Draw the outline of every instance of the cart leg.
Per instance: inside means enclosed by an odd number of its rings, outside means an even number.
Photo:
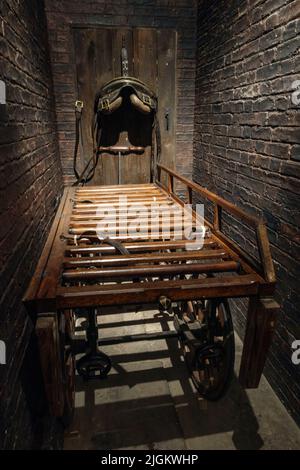
[[[68,426],[72,420],[74,408],[75,396],[75,359],[71,349],[70,342],[73,332],[73,318],[71,310],[64,313],[50,313],[39,315],[36,324],[36,333],[39,351],[40,361],[49,412],[53,416],[61,418],[65,426]]]
[[[246,330],[243,349],[239,376],[239,380],[242,386],[246,388],[257,388],[259,384],[260,380],[266,360],[267,355],[272,339],[275,327],[279,306],[277,302],[272,298],[250,297],[249,302]]]
[[[60,339],[57,315],[56,313],[48,313],[39,316],[36,323],[36,333],[39,351],[40,361],[46,396],[50,413],[54,416],[58,417],[63,415],[64,407],[64,389],[62,369],[62,361],[60,345]]]
[[[82,376],[85,379],[101,378],[105,378],[109,372],[111,368],[111,362],[109,357],[98,349],[98,337],[97,314],[97,310],[92,308],[87,310],[88,316],[87,339],[87,347],[88,345],[87,353],[78,360],[76,366],[78,374]]]

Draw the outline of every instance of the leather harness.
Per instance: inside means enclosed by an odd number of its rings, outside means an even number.
[[[157,99],[153,92],[142,82],[134,77],[120,77],[112,80],[102,87],[100,91],[97,94],[95,100],[94,112],[100,112],[106,114],[110,114],[120,107],[123,101],[122,92],[127,89],[130,95],[130,100],[133,106],[140,111],[146,114],[150,113],[152,109],[155,113],[157,109]]]
[[[157,98],[150,88],[146,84],[134,77],[123,76],[113,79],[104,85],[95,96],[94,107],[94,116],[92,126],[92,133],[94,144],[94,152],[81,174],[78,173],[76,166],[79,140],[82,103],[77,101],[75,106],[76,116],[76,139],[74,157],[74,172],[77,180],[75,184],[84,184],[93,178],[100,154],[110,150],[100,146],[102,130],[102,116],[113,114],[124,102],[127,98],[133,107],[143,114],[153,114],[152,129],[151,164],[151,182],[156,178],[156,165],[160,158],[161,147],[160,132],[157,116]],[[156,146],[156,152],[153,150]]]

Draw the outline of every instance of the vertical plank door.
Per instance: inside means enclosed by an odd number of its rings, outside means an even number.
[[[92,130],[94,98],[98,90],[108,81],[120,76],[121,72],[120,54],[123,42],[127,48],[129,61],[129,74],[145,82],[158,96],[158,112],[162,141],[161,161],[170,167],[174,166],[175,160],[176,97],[176,35],[175,31],[165,29],[161,30],[149,28],[137,28],[75,27],[73,30],[77,88],[77,99],[84,101],[81,130],[81,144],[79,148],[78,167],[82,170],[92,154],[93,149]],[[150,182],[151,130],[152,123],[148,116],[144,116],[130,106],[125,109],[121,109],[105,119],[101,146],[124,145],[145,146],[145,151],[142,155],[132,154],[121,156],[121,184],[140,183]],[[118,184],[118,157],[104,152],[100,158],[92,184]]]

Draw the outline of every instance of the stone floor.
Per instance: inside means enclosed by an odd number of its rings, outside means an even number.
[[[217,402],[208,402],[197,395],[189,378],[185,364],[179,350],[177,340],[173,338],[168,340],[144,341],[108,346],[100,348],[112,357],[113,367],[107,379],[84,382],[77,376],[76,407],[74,422],[65,435],[64,449],[222,449],[300,449],[300,431],[272,390],[264,377],[258,390],[243,391],[235,377],[226,397]],[[133,334],[173,329],[172,320],[167,314],[146,310],[140,307],[136,311],[117,313],[112,310],[109,314],[101,315],[99,333],[102,337],[126,334]],[[236,374],[238,370],[242,346],[240,339],[236,337]]]

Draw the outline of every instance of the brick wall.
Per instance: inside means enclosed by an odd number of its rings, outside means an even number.
[[[46,22],[43,2],[38,0],[2,0],[0,6],[0,79],[6,83],[7,91],[7,106],[0,105],[0,269],[0,339],[5,340],[7,348],[7,365],[0,365],[0,447],[9,448],[28,448],[37,445],[36,436],[37,413],[43,405],[43,392],[34,341],[32,334],[32,325],[21,302],[22,295],[28,284],[44,243],[62,185],[60,164],[58,154],[52,86],[47,44]]]
[[[195,64],[196,0],[90,0],[82,2],[82,0],[46,0],[46,7],[56,103],[58,132],[61,158],[65,184],[74,181],[72,166],[74,143],[74,103],[77,98],[75,82],[76,78],[71,29],[72,24],[81,25],[104,26],[111,25],[168,28],[176,29],[178,33],[177,78],[177,95],[176,162],[178,170],[184,174],[191,176],[193,139]]]
[[[196,83],[195,134],[193,173],[194,179],[253,214],[263,217],[267,223],[269,236],[278,279],[277,298],[282,307],[275,339],[265,370],[266,376],[285,405],[295,418],[300,422],[300,369],[291,363],[291,344],[295,338],[300,339],[299,316],[299,276],[300,238],[299,233],[300,145],[300,105],[293,104],[292,95],[295,80],[300,80],[300,2],[283,0],[200,0],[198,6],[197,60]],[[227,217],[227,232],[255,255],[253,237],[246,227]],[[245,303],[240,300],[234,305],[235,325],[241,335],[245,325]]]

